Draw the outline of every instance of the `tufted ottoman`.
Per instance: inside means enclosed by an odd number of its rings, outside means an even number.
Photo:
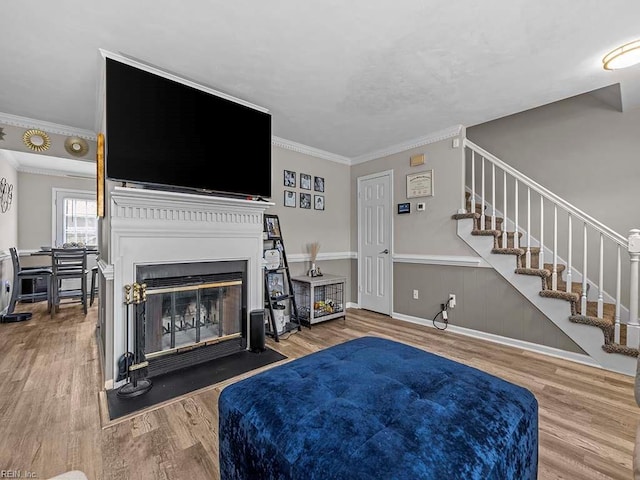
[[[222,480],[237,479],[350,479],[436,479],[529,480],[537,478],[538,442],[538,403],[530,391],[476,369],[395,341],[374,337],[361,337],[289,362],[223,388],[219,400],[220,475]]]

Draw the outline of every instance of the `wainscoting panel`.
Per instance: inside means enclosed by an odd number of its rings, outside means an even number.
[[[448,312],[449,324],[577,353],[585,353],[573,341],[533,306],[516,290],[492,269],[438,265],[394,263],[394,312],[431,321],[438,313],[441,305],[447,301],[449,293],[456,294],[456,307]],[[413,299],[413,289],[419,290],[419,299]]]

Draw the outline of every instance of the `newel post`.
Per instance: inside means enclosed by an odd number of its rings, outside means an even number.
[[[640,249],[640,229],[631,229],[628,240],[628,250],[630,258],[630,287],[629,320],[627,326],[627,346],[638,348],[640,345],[640,324],[638,318],[638,300]]]

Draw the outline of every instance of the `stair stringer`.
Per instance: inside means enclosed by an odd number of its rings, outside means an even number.
[[[516,265],[516,255],[496,254],[492,253],[494,237],[490,236],[478,236],[471,233],[474,226],[473,219],[457,219],[457,235],[477,253],[506,280],[523,295],[542,313],[584,350],[601,368],[628,375],[635,375],[637,362],[636,358],[618,354],[607,353],[601,348],[604,342],[603,333],[601,329],[569,321],[570,309],[568,301],[551,298],[540,297],[541,286],[539,277],[515,273]]]

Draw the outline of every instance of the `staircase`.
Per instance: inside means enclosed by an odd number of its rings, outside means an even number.
[[[640,338],[640,324],[638,320],[638,279],[640,260],[640,230],[632,230],[629,239],[618,234],[471,142],[464,139],[466,183],[460,210],[452,216],[458,223],[458,235],[590,356],[592,360],[603,368],[630,375],[635,374]]]

